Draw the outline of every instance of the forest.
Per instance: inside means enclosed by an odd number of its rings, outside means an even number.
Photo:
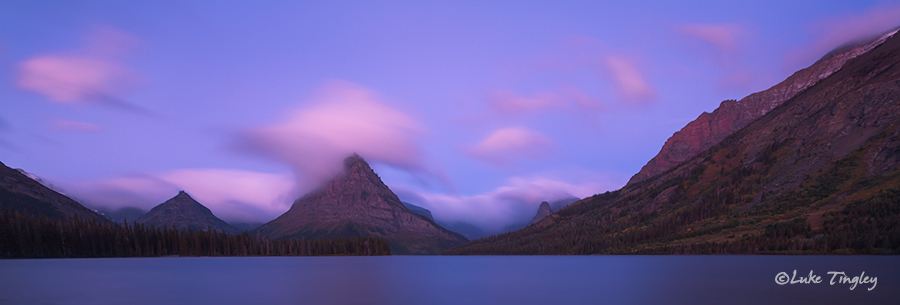
[[[75,258],[193,256],[312,256],[335,255],[390,255],[388,241],[382,238],[370,237],[327,239],[271,239],[264,236],[252,235],[246,232],[234,235],[214,230],[178,230],[166,227],[157,228],[136,223],[121,225],[110,221],[86,220],[77,216],[60,219],[54,219],[41,215],[36,217],[11,209],[0,210],[0,258]]]

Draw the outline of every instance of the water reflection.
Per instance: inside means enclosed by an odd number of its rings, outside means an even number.
[[[841,304],[891,304],[900,298],[900,258],[864,256],[655,256],[470,256],[452,257],[430,256],[395,256],[391,257],[278,257],[252,258],[150,258],[39,260],[0,260],[0,304],[737,304],[793,304],[802,303]],[[864,284],[851,291],[848,285],[828,285],[828,271],[844,271],[853,276],[864,270],[868,276],[878,276],[878,286],[870,292]],[[774,280],[776,273],[793,271],[805,276],[811,270],[823,277],[823,284],[776,285]]]

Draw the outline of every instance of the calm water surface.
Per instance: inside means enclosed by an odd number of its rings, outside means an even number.
[[[90,259],[0,260],[0,304],[401,304],[900,304],[900,257],[893,256],[498,256],[394,256],[390,257],[268,257],[246,258],[138,258]],[[849,284],[830,284],[829,271],[843,271],[850,277],[864,275],[877,277],[877,285],[870,291],[871,284],[859,284],[852,291]],[[776,284],[776,275],[782,271],[790,275],[797,269],[797,276],[807,276],[811,270],[822,279],[818,284]]]

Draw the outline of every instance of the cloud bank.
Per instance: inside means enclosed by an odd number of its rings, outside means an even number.
[[[535,176],[537,177],[513,177],[508,179],[504,185],[485,193],[469,196],[450,195],[417,190],[411,187],[400,185],[390,185],[391,189],[395,191],[401,199],[430,210],[437,221],[443,223],[465,222],[477,226],[491,234],[499,233],[504,229],[512,225],[528,221],[535,215],[541,201],[550,201],[572,197],[583,198],[593,195],[620,185],[601,179],[594,179],[590,182],[580,183],[573,183],[548,177]]]

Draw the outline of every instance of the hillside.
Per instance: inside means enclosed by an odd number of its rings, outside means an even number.
[[[92,219],[100,221],[107,221],[104,217],[85,207],[72,199],[49,188],[22,173],[22,171],[10,168],[0,162],[0,209],[10,209],[23,212],[34,217],[41,215],[54,219],[65,219],[76,215],[83,219]]]
[[[889,37],[890,33],[870,42],[844,48],[831,52],[810,66],[794,73],[785,80],[766,90],[752,94],[739,100],[725,100],[711,113],[704,112],[696,119],[685,126],[666,141],[658,154],[651,159],[640,171],[631,178],[628,184],[637,183],[655,175],[660,174],[710,148],[755,120],[761,117],[782,103],[821,81],[846,65],[849,61],[881,44]]]
[[[662,173],[631,183],[619,190],[585,198],[523,230],[474,241],[449,250],[446,254],[584,254],[607,253],[849,253],[900,254],[900,95],[900,39],[895,34],[878,46],[850,60],[840,69],[790,98],[761,117],[710,148]]]

